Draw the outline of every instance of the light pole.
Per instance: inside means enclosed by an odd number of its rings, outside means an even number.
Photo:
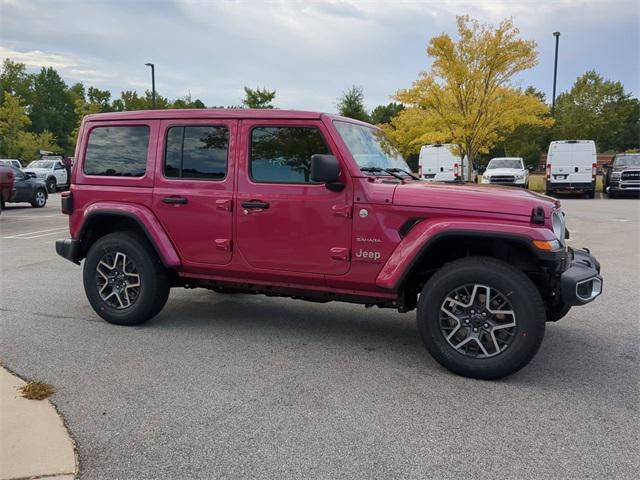
[[[560,32],[554,32],[553,34],[555,37],[555,49],[554,72],[553,86],[552,99],[552,104],[551,113],[553,117],[555,113],[556,91],[557,70],[558,56],[558,52],[559,40]]]
[[[153,63],[146,63],[145,65],[150,67],[151,68],[152,80],[152,105],[153,109],[156,109],[156,100],[155,79],[155,68]],[[554,90],[555,92],[555,88],[554,86]]]

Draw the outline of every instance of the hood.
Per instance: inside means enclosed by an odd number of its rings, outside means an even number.
[[[47,173],[51,171],[51,169],[37,168],[24,168],[22,169],[24,172],[28,172],[38,174],[43,174]]]
[[[514,168],[495,168],[497,169],[493,169],[487,170],[485,171],[484,175],[490,175],[488,176],[497,175],[513,175],[522,174],[524,171],[524,169]]]
[[[559,202],[550,197],[516,187],[509,187],[493,185],[448,184],[433,182],[413,182],[400,185],[395,189],[393,201],[394,205],[462,210],[498,213],[530,217],[534,208],[541,206],[545,209],[545,217],[549,216],[551,211],[554,207],[559,206]]]

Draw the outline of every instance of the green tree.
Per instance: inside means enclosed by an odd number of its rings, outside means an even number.
[[[8,58],[4,60],[0,74],[0,103],[4,102],[4,93],[6,92],[12,95],[21,97],[28,105],[31,99],[33,79],[31,75],[27,74],[25,64],[14,62]]]
[[[31,122],[26,112],[26,108],[22,103],[22,98],[5,91],[3,95],[3,101],[0,107],[0,154],[10,158],[18,158],[20,154],[19,137],[20,133],[31,124]]]
[[[65,83],[56,71],[52,67],[44,68],[34,77],[32,107],[29,115],[32,123],[31,128],[34,133],[41,133],[48,130],[57,138],[60,146],[65,152],[70,150],[70,136],[77,123],[75,108],[74,94],[69,91]]]
[[[446,33],[432,38],[427,49],[427,54],[433,59],[430,71],[423,72],[410,88],[398,92],[394,98],[408,107],[395,117],[385,129],[392,140],[406,153],[416,153],[423,144],[438,143],[454,143],[460,146],[463,155],[468,155],[470,170],[478,154],[487,152],[520,125],[535,125],[546,126],[554,123],[548,114],[548,106],[533,94],[529,94],[513,86],[512,80],[515,75],[537,64],[536,42],[521,39],[511,20],[504,20],[496,27],[481,24],[467,16],[457,17],[457,42]]]
[[[177,109],[189,109],[206,108],[203,102],[199,99],[193,100],[190,93],[183,98],[177,99],[171,104],[170,108]]]
[[[354,85],[342,94],[337,105],[339,114],[342,116],[351,118],[367,122],[371,121],[364,105],[364,95],[362,87]]]
[[[257,88],[255,90],[245,86],[244,88],[245,96],[242,102],[243,107],[247,108],[266,109],[270,109],[274,108],[271,103],[275,98],[276,94],[276,90],[270,91],[271,90]]]
[[[377,125],[389,123],[391,119],[400,113],[405,108],[403,104],[394,102],[392,102],[386,105],[379,105],[372,110],[370,118],[371,122],[372,123]]]
[[[55,137],[52,133],[47,130],[42,131],[44,132],[38,133],[23,131],[19,132],[17,144],[18,148],[18,158],[29,161],[39,158],[39,154],[40,150],[55,152],[60,151],[60,147],[57,145]]]
[[[577,79],[570,91],[562,93],[557,97],[555,115],[557,124],[553,130],[553,139],[588,139],[596,141],[598,151],[623,151],[628,148],[637,147],[640,133],[638,129],[638,99],[632,98],[630,94],[625,91],[621,82],[606,80],[594,70],[590,70]]]
[[[107,90],[101,90],[98,88],[90,86],[87,91],[87,99],[89,104],[98,106],[99,112],[103,113],[111,111],[111,92]]]

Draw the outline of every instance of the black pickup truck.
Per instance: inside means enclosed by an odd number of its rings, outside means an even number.
[[[605,166],[603,182],[603,188],[608,194],[609,198],[613,198],[624,195],[631,195],[640,196],[640,153],[624,153],[615,155],[611,164]]]

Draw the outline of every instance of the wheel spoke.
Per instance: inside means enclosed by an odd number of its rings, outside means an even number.
[[[492,286],[479,284],[466,284],[455,289],[445,296],[440,308],[440,329],[448,344],[463,355],[475,358],[487,358],[500,354],[510,345],[515,337],[516,315],[508,296]]]
[[[141,279],[134,262],[125,254],[121,252],[106,251],[96,266],[96,286],[101,299],[112,307],[118,309],[124,309],[129,307],[134,303],[138,296],[141,285]]]

